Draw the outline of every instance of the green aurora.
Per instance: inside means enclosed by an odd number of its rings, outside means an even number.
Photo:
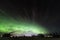
[[[5,16],[0,16],[0,32],[5,33],[9,33],[15,31],[22,31],[22,32],[26,31],[24,32],[31,31],[38,34],[43,34],[48,33],[48,30],[42,26],[37,24],[37,23],[30,21],[26,21],[28,20],[24,21],[23,19],[17,20],[19,19],[15,20],[14,18]]]

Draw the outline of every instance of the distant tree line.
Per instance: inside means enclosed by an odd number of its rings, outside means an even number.
[[[38,34],[37,36],[33,35],[31,36],[34,37],[46,37],[44,36],[48,37],[52,37],[50,36],[55,37],[60,37],[60,35],[57,33],[53,33],[51,34],[51,33],[46,35],[42,34]],[[8,34],[3,34],[2,37],[10,37],[11,36],[9,32]],[[25,36],[24,36],[22,37],[27,37]],[[1,37],[1,33],[0,35]],[[21,37],[21,36],[20,35],[20,37]]]

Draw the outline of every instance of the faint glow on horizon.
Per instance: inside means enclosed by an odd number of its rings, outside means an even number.
[[[34,35],[36,36],[39,35],[30,31],[26,32],[20,33],[14,33],[16,32],[11,33],[11,36],[17,37],[16,36],[18,37],[21,36],[25,36],[30,37]]]

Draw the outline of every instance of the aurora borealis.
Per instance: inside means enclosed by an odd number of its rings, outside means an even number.
[[[25,0],[23,1],[11,0],[13,1],[6,0],[8,1],[4,0],[6,1],[0,1],[0,30],[1,34],[4,33],[9,33],[15,31],[21,31],[17,33],[22,33],[26,31],[27,33],[27,31],[31,31],[37,33],[41,33],[45,34],[46,32],[50,33],[48,32],[53,33],[55,33],[56,32],[60,34],[60,10],[59,12],[60,8],[59,4],[60,2],[56,2],[55,0],[51,1],[53,0],[50,0],[48,3],[47,0],[42,1],[44,0],[40,0],[40,2],[36,0],[32,1],[31,0],[29,1],[27,0],[26,2]]]
[[[14,18],[10,17],[5,15],[5,16],[0,14],[1,15],[0,18],[0,32],[4,33],[8,33],[16,31],[22,31],[18,33],[24,32],[22,33],[29,31],[31,31],[38,34],[43,34],[48,33],[48,29],[47,31],[46,28],[42,27],[42,26],[37,24],[37,23],[31,21],[25,20],[21,18],[20,17],[19,21],[17,21],[18,19],[15,20]]]

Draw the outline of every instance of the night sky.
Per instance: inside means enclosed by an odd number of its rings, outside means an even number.
[[[0,8],[2,11],[0,12],[5,12],[7,14],[4,14],[12,17],[15,19],[19,18],[17,17],[21,17],[21,18],[29,20],[29,19],[33,21],[37,22],[37,23],[42,25],[52,32],[60,32],[60,1],[56,0],[58,1],[54,0],[41,0],[39,1],[35,0],[33,1],[29,0],[31,1],[25,0],[19,1],[15,0],[9,1],[11,0],[7,1],[9,0],[2,1],[4,0],[0,1]]]

